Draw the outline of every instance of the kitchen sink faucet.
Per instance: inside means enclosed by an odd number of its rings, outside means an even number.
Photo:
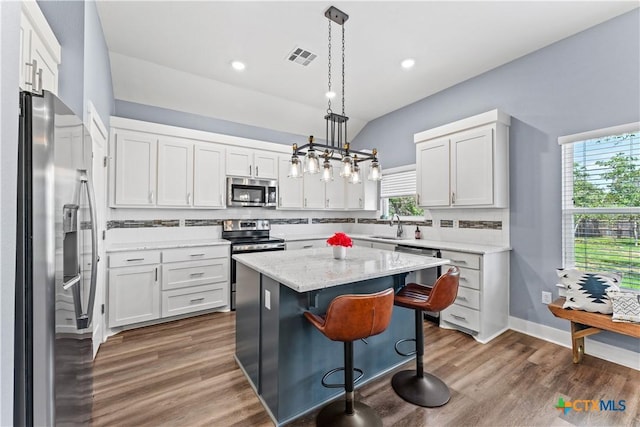
[[[402,238],[404,234],[404,232],[402,224],[400,218],[398,214],[394,214],[391,218],[389,225],[392,226],[394,225],[394,217],[397,218],[397,226],[396,237],[398,238]]]

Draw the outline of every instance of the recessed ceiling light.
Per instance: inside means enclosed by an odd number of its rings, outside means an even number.
[[[245,68],[245,64],[239,61],[233,61],[231,64],[231,65],[235,70],[240,71],[244,70]]]
[[[415,60],[411,58],[410,58],[403,60],[401,63],[402,68],[407,69],[408,69],[412,68],[415,64]]]

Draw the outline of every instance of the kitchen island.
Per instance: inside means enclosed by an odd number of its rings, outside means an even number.
[[[307,310],[323,315],[332,300],[338,295],[356,293],[372,293],[391,287],[400,288],[409,272],[449,264],[449,260],[361,247],[349,248],[346,260],[334,260],[331,247],[326,248],[243,254],[235,255],[237,284],[236,319],[236,360],[276,424],[281,425],[341,395],[344,390],[324,388],[319,381],[325,372],[344,365],[342,343],[329,340],[306,321],[302,313]],[[398,339],[413,337],[413,311],[403,309],[394,309],[392,320],[386,332],[354,343],[354,365],[364,370],[364,378],[357,383],[357,387],[410,360],[396,354],[394,344]],[[336,382],[341,380],[339,373]]]

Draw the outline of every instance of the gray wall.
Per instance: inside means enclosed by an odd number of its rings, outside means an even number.
[[[0,425],[5,426],[13,425],[13,356],[14,308],[15,256],[16,211],[17,159],[18,119],[18,74],[20,3],[0,1],[0,207],[0,299]]]
[[[511,261],[510,315],[529,321],[567,330],[566,322],[554,318],[540,301],[542,290],[553,291],[557,296],[555,268],[562,265],[561,240],[561,204],[560,149],[556,141],[559,136],[633,122],[640,120],[640,13],[638,9],[628,13],[384,116],[369,123],[354,140],[354,147],[378,147],[384,168],[415,163],[414,133],[496,108],[512,115],[510,141]],[[632,350],[640,351],[638,340],[614,334],[600,334],[595,339]]]
[[[60,99],[79,117],[84,117],[84,101],[83,97],[84,85],[84,31],[85,21],[84,17],[85,9],[84,1],[38,1],[39,6],[61,46],[61,63],[59,67],[59,81],[58,94]]]
[[[115,100],[115,116],[199,130],[216,133],[289,145],[297,142],[299,146],[306,142],[307,136],[299,135],[277,131],[199,115],[120,100]],[[318,120],[324,120],[320,116]]]
[[[85,22],[84,26],[85,30],[84,51],[84,104],[86,105],[89,100],[93,103],[105,126],[109,127],[109,119],[114,110],[114,98],[109,55],[96,5],[94,1],[88,1],[84,3],[85,5]],[[86,107],[83,115],[86,119]]]

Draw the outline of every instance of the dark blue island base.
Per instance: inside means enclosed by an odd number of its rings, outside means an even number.
[[[302,313],[307,310],[320,314],[325,313],[330,302],[338,295],[372,293],[391,287],[396,289],[404,283],[406,273],[341,285],[310,292],[297,292],[238,262],[237,267],[236,324],[236,359],[277,425],[282,425],[344,394],[344,389],[326,388],[321,385],[321,378],[328,370],[343,366],[343,343],[329,340],[306,321]],[[394,349],[395,341],[414,336],[414,311],[395,307],[389,328],[381,334],[354,343],[354,365],[364,371],[364,377],[356,385],[356,389],[363,384],[386,373],[411,359],[399,356]],[[343,375],[338,373],[331,377],[330,382],[342,382]]]

